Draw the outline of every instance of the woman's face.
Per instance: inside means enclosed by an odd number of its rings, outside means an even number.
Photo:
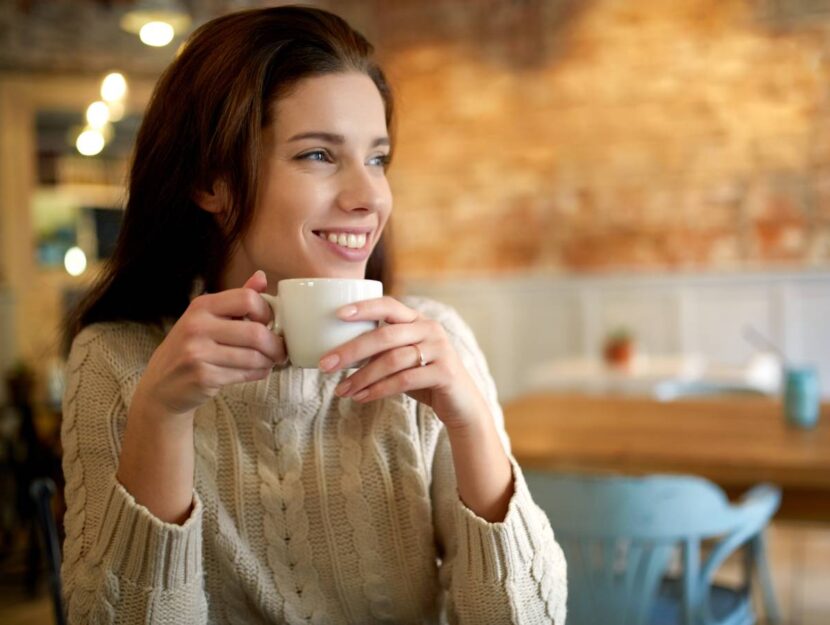
[[[264,148],[257,205],[249,228],[234,251],[223,277],[223,288],[240,287],[258,269],[264,270],[268,280],[268,291],[274,293],[279,279],[302,277],[364,278],[367,261],[391,213],[392,199],[385,171],[390,149],[383,101],[373,81],[363,73],[352,72],[326,75],[304,79],[274,105],[271,124],[264,130]]]

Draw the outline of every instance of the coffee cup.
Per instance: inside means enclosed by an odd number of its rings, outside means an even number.
[[[797,368],[789,367],[785,373],[785,381],[784,404],[787,421],[794,426],[802,428],[811,428],[816,426],[819,418],[821,397],[818,372],[814,367],[801,367]]]
[[[304,368],[318,368],[320,358],[330,350],[377,327],[377,321],[346,321],[337,317],[336,312],[341,307],[360,301],[382,297],[383,285],[380,281],[361,279],[320,278],[298,278],[278,281],[277,295],[261,294],[273,310],[274,318],[273,331],[284,336],[289,360],[293,366]]]

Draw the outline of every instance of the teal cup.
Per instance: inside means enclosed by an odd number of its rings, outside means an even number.
[[[815,368],[809,367],[791,368],[786,370],[785,379],[785,391],[784,404],[787,421],[794,426],[802,428],[812,428],[817,424],[820,405],[820,393],[818,373]]]

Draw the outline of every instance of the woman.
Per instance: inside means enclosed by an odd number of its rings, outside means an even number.
[[[392,93],[364,38],[337,16],[312,8],[284,7],[236,13],[200,27],[159,81],[137,138],[124,226],[113,260],[70,322],[71,349],[63,431],[67,502],[64,576],[70,623],[439,623],[564,623],[565,563],[544,515],[533,503],[518,467],[510,457],[494,386],[471,332],[451,309],[426,300],[376,299],[340,310],[342,318],[384,321],[381,327],[329,352],[314,370],[287,367],[284,341],[268,329],[271,311],[258,293],[274,291],[278,280],[295,276],[383,277],[383,231],[392,207],[386,172],[392,148]]]

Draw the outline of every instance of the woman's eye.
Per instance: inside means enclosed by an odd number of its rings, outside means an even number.
[[[373,157],[369,160],[369,164],[373,166],[388,167],[390,160],[390,155],[378,155]]]
[[[331,159],[327,152],[320,150],[316,150],[311,152],[308,152],[297,157],[300,160],[304,160],[326,162],[331,162]]]

